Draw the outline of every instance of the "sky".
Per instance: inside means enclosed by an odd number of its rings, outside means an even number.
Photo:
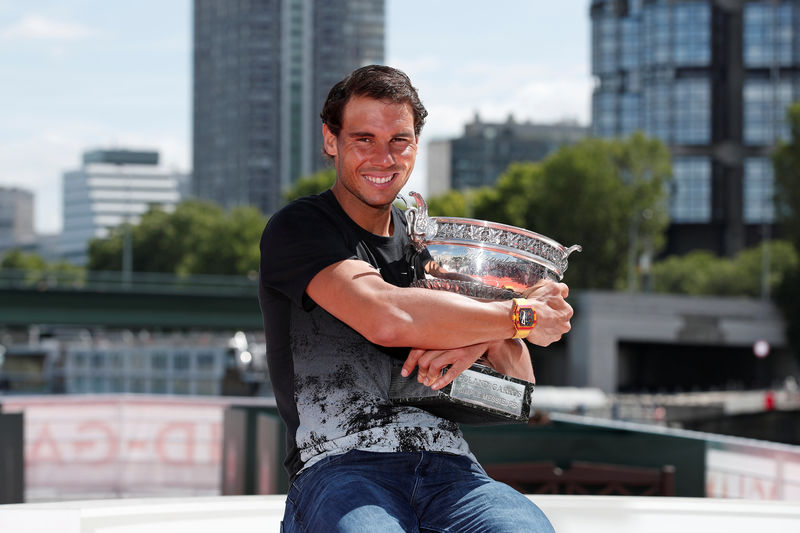
[[[115,147],[158,149],[166,167],[191,171],[191,0],[152,0],[120,1],[98,0],[0,0],[0,186],[25,188],[35,193],[35,226],[38,233],[58,233],[62,228],[61,179],[63,172],[79,168],[84,150]],[[459,136],[477,112],[484,121],[505,121],[512,113],[516,121],[548,122],[571,120],[587,125],[589,121],[591,89],[588,0],[496,0],[488,9],[486,0],[386,0],[386,63],[408,72],[429,112],[414,175],[405,190],[427,191],[426,146],[430,140]]]

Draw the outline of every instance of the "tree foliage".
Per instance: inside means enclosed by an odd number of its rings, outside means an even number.
[[[292,187],[285,192],[284,199],[288,202],[301,197],[320,193],[330,188],[333,184],[336,178],[336,172],[333,167],[317,172],[307,177],[300,178]]]
[[[25,284],[35,284],[43,282],[49,282],[72,285],[85,281],[85,269],[62,260],[51,262],[46,261],[41,255],[34,253],[27,253],[17,249],[13,249],[4,253],[0,261],[0,271],[14,272],[22,274]]]
[[[472,198],[475,194],[471,191],[450,190],[446,193],[426,200],[428,204],[428,211],[430,215],[435,216],[468,217],[472,217]]]
[[[788,141],[779,143],[773,154],[773,159],[776,190],[776,212],[785,234],[793,243],[796,251],[800,254],[800,102],[796,102],[789,107],[787,114],[791,136]],[[800,265],[785,277],[775,295],[775,301],[782,311],[787,325],[787,336],[798,358],[800,358]]]
[[[800,102],[796,102],[788,108],[787,115],[790,127],[791,137],[788,142],[780,142],[773,153],[773,157],[776,191],[776,213],[786,235],[800,250]]]
[[[797,270],[800,265],[800,257],[789,241],[775,240],[744,250],[733,258],[719,257],[709,251],[697,250],[682,256],[671,256],[654,264],[651,273],[655,292],[698,295],[739,296],[758,297],[761,293],[765,251],[769,260],[769,266],[767,276],[767,289],[769,294],[777,294],[780,287],[791,273]]]
[[[104,239],[94,239],[90,242],[88,267],[92,270],[121,270],[123,244],[127,232],[131,231],[133,270],[139,272],[162,272],[183,274],[245,275],[258,270],[260,237],[267,220],[255,207],[239,207],[227,212],[217,205],[209,202],[194,200],[189,200],[178,205],[171,214],[155,206],[143,215],[138,225],[117,227]]]
[[[666,205],[666,185],[671,173],[669,152],[661,142],[637,133],[625,139],[588,139],[574,145],[562,147],[540,163],[513,163],[499,179],[495,187],[464,193],[452,193],[431,201],[431,213],[453,215],[470,212],[473,217],[522,227],[550,237],[565,245],[580,244],[584,252],[572,256],[565,280],[573,287],[610,289],[624,285],[627,275],[628,263],[625,259],[632,250],[635,258],[644,253],[654,254],[664,245],[664,234],[668,221]]]

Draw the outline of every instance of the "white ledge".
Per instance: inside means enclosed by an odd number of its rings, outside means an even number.
[[[9,533],[129,533],[145,531],[149,533],[216,533],[223,531],[242,533],[263,533],[278,532],[283,510],[284,495],[268,496],[244,496],[80,501],[49,503],[0,505],[0,532]],[[800,529],[800,507],[796,502],[690,498],[537,495],[531,497],[549,517],[558,533],[618,533],[701,532],[752,533],[756,531],[775,533],[797,533]]]

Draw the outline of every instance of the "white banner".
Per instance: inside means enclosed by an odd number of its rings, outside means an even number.
[[[3,398],[3,412],[24,412],[26,501],[173,495],[218,495],[220,491],[221,430],[225,402],[200,399],[150,396],[51,396],[32,398]]]

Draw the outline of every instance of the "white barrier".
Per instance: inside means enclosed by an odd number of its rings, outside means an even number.
[[[4,533],[113,533],[216,533],[222,531],[234,531],[238,533],[263,533],[278,532],[283,509],[284,495],[270,496],[246,496],[84,501],[34,504],[0,505],[0,530]],[[751,533],[755,531],[767,531],[771,533],[797,533],[800,529],[800,507],[796,503],[786,502],[692,498],[537,495],[532,498],[549,517],[558,533],[654,533],[679,531],[683,533],[724,531],[728,533]]]

